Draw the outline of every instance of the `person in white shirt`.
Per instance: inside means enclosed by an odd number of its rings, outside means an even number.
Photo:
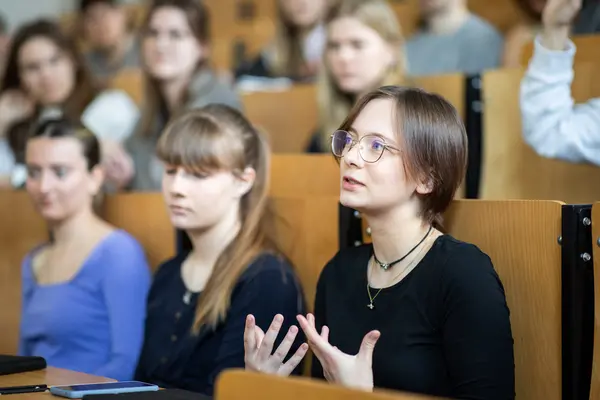
[[[49,118],[64,117],[83,125],[100,139],[103,147],[104,162],[125,165],[121,160],[129,160],[121,144],[132,132],[139,117],[137,106],[124,92],[115,90],[100,91],[93,82],[84,62],[73,41],[62,33],[59,26],[52,21],[38,20],[23,26],[17,31],[12,42],[3,79],[0,83],[0,188],[21,187],[25,181],[27,174],[24,164],[24,150],[27,137],[37,124]]]
[[[534,41],[534,53],[521,84],[520,93],[520,105],[524,140],[541,156],[577,163],[584,162],[600,165],[600,98],[592,99],[585,103],[575,104],[571,94],[571,85],[574,74],[573,69],[574,57],[576,49],[569,37],[570,28],[581,7],[581,0],[548,0],[543,13],[543,31]]]

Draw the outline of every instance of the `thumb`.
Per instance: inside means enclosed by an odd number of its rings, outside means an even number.
[[[376,331],[372,331],[365,335],[361,344],[359,352],[357,357],[363,361],[368,361],[369,364],[371,364],[373,355],[374,348],[377,342],[381,335],[379,331],[375,330]]]

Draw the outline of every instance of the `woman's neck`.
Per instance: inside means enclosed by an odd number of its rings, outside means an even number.
[[[186,96],[187,89],[191,83],[193,74],[189,76],[183,76],[162,82],[160,85],[160,90],[166,105],[170,113],[172,113],[182,106]]]
[[[193,249],[189,257],[190,261],[195,265],[210,268],[212,269],[220,256],[228,245],[233,241],[240,231],[241,225],[238,212],[231,212],[215,225],[209,228],[201,230],[188,230],[187,233],[193,245]]]
[[[89,209],[85,209],[65,220],[58,222],[54,222],[50,224],[50,229],[53,239],[53,243],[70,243],[79,241],[87,237],[91,227],[92,226],[100,222],[99,218],[94,214],[91,208]]]
[[[459,3],[442,12],[436,14],[429,17],[427,21],[427,29],[430,33],[437,34],[448,34],[453,32],[460,28],[469,17],[469,13],[464,3]]]
[[[423,239],[429,230],[430,224],[426,223],[423,219],[410,210],[395,210],[397,211],[375,216],[366,216],[371,232],[371,238],[373,245],[375,255],[380,262],[387,263],[393,262],[403,257]]]

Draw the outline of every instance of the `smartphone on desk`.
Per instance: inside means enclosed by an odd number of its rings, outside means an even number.
[[[91,384],[83,384],[64,386],[54,386],[50,388],[50,393],[57,396],[75,399],[79,399],[86,395],[103,394],[115,394],[139,392],[157,391],[159,388],[155,385],[147,383],[135,381],[125,381],[121,382],[115,382]]]

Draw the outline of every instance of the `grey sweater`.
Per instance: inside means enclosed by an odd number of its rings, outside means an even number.
[[[153,132],[138,132],[126,142],[126,147],[133,160],[135,169],[135,175],[128,189],[139,191],[160,191],[163,170],[162,165],[155,155],[155,149],[159,138],[168,121],[164,121],[160,115],[156,115]],[[190,84],[189,93],[189,99],[183,108],[188,109],[200,108],[210,104],[218,103],[223,104],[242,110],[241,99],[234,89],[219,80],[212,71],[205,69],[197,73]]]

